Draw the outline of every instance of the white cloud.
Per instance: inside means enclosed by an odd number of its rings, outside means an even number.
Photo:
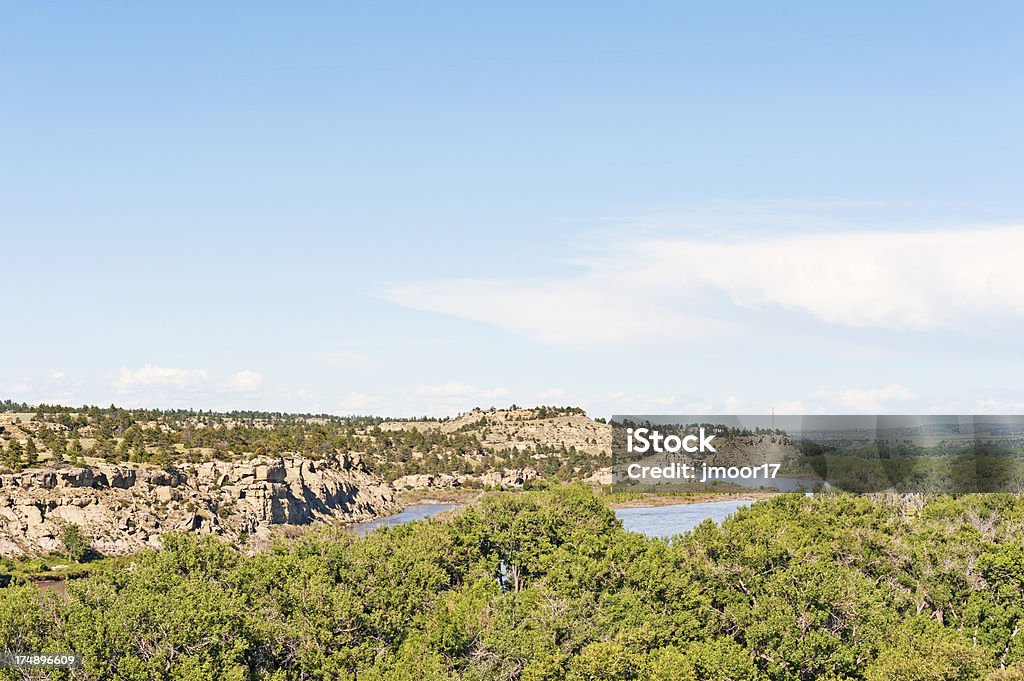
[[[1024,402],[1017,400],[990,399],[980,399],[975,402],[972,409],[966,410],[966,413],[976,414],[997,415],[1006,415],[1021,414],[1024,410]]]
[[[551,344],[618,343],[633,341],[680,341],[719,337],[739,329],[736,319],[752,324],[752,311],[797,312],[826,325],[920,331],[947,330],[968,331],[1024,319],[1024,268],[1019,266],[1019,254],[1024,252],[1024,226],[922,231],[855,231],[777,235],[757,234],[743,240],[716,237],[700,240],[647,233],[571,261],[583,270],[577,275],[543,278],[467,279],[432,280],[393,286],[382,292],[384,298],[405,306],[483,322]]]
[[[263,381],[263,376],[257,372],[246,369],[238,372],[231,376],[228,380],[225,385],[227,389],[234,392],[251,393],[257,390],[261,385]]]
[[[21,395],[31,393],[34,389],[34,385],[32,382],[23,380],[16,383],[10,386],[10,392],[15,395]]]
[[[690,407],[698,409],[709,405],[701,405],[691,404],[680,407],[678,400],[675,396],[667,395],[657,395],[645,393],[628,393],[621,390],[606,394],[592,396],[582,401],[588,408],[596,413],[606,412],[610,415],[670,414],[675,413],[706,413],[702,411],[690,411]]]
[[[72,377],[62,371],[54,371],[45,376],[25,377],[21,380],[0,391],[6,397],[31,404],[39,403],[73,405],[82,404],[81,390],[85,382],[81,379]]]
[[[881,387],[862,389],[850,389],[838,391],[822,391],[815,393],[816,397],[839,407],[841,411],[845,410],[866,413],[883,413],[891,409],[894,403],[904,403],[915,398],[915,394],[909,389],[899,384],[890,384]]]
[[[396,389],[385,395],[379,395],[356,392],[349,393],[339,405],[337,413],[372,413],[383,416],[414,417],[425,415],[434,417],[451,416],[468,411],[475,407],[508,406],[512,400],[508,389],[502,386],[487,388],[481,387],[454,380],[439,384]]]
[[[802,415],[856,413],[892,413],[893,409],[907,406],[917,395],[899,383],[879,387],[824,391],[818,391],[804,399],[781,400],[773,403],[755,402],[732,395],[700,401],[688,401],[669,395],[618,392],[592,396],[580,402],[592,414],[637,415],[767,415],[773,412],[778,415]]]
[[[476,389],[472,386],[455,381],[450,381],[442,385],[422,386],[415,388],[414,392],[419,395],[438,396],[461,396],[473,393]]]
[[[735,396],[730,395],[724,399],[723,404],[724,409],[723,413],[728,414],[738,414],[745,409],[742,401]]]
[[[508,389],[501,387],[496,387],[490,389],[479,391],[478,396],[484,399],[494,399],[507,397],[509,393]]]
[[[233,408],[238,399],[250,400],[260,395],[263,378],[262,374],[250,369],[242,369],[226,377],[218,377],[203,369],[187,369],[157,366],[148,364],[135,370],[122,367],[112,386],[121,397],[120,401],[130,406],[194,406],[213,402],[225,408]]]
[[[430,397],[450,397],[490,399],[507,396],[508,392],[506,388],[500,387],[484,389],[456,381],[450,381],[442,385],[424,386],[417,387],[414,392],[418,395]]]
[[[801,415],[814,413],[815,412],[807,407],[802,400],[791,400],[781,402],[774,407],[774,413],[778,415]]]
[[[563,399],[567,393],[564,389],[555,387],[544,390],[537,394],[537,400],[541,403],[545,403],[548,401],[557,401]]]
[[[1024,269],[1019,267],[1017,254],[1024,252],[1024,227],[906,233],[862,232],[763,238],[741,243],[701,243],[658,240],[641,245],[638,252],[665,269],[672,262],[690,262],[679,284],[691,280],[729,294],[734,304],[743,307],[778,306],[806,312],[823,322],[850,326],[907,329],[969,328],[972,323],[982,320],[995,321],[1024,314]]]
[[[509,279],[437,280],[392,287],[382,292],[384,298],[405,306],[487,323],[546,343],[571,345],[579,343],[618,343],[634,340],[669,339],[688,340],[720,336],[737,329],[732,323],[692,315],[662,307],[621,287],[614,277],[595,276],[578,279]]]
[[[159,367],[148,364],[136,370],[121,369],[119,376],[113,384],[116,389],[123,392],[150,387],[195,388],[203,384],[210,378],[208,372],[204,369],[182,369],[166,367]]]

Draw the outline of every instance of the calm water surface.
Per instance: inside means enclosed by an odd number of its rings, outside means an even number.
[[[48,591],[56,593],[61,596],[66,595],[66,583],[62,580],[38,582],[35,584],[43,591]]]
[[[615,513],[626,529],[644,534],[650,537],[669,537],[692,529],[708,518],[719,523],[742,506],[747,506],[752,502],[748,501],[727,500],[722,501],[686,504],[677,504],[646,508],[628,508],[616,509]],[[402,512],[393,515],[354,525],[352,529],[358,534],[364,535],[379,527],[398,525],[426,518],[447,510],[460,507],[460,504],[417,504],[406,507]]]
[[[623,508],[615,510],[616,515],[623,523],[625,529],[641,533],[649,537],[668,537],[691,530],[707,519],[719,523],[742,507],[748,506],[753,502],[740,500],[719,501],[685,504],[677,504],[645,508]]]
[[[444,511],[460,507],[462,504],[416,504],[408,506],[402,511],[396,514],[353,525],[352,529],[356,534],[364,535],[380,527],[399,525],[433,516]]]

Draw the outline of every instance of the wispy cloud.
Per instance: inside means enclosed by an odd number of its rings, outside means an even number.
[[[112,383],[113,390],[128,404],[134,405],[155,406],[166,404],[178,406],[192,406],[195,400],[207,401],[211,399],[225,402],[239,398],[248,399],[258,395],[265,379],[262,374],[250,369],[243,369],[225,377],[218,378],[205,369],[177,368],[147,364],[137,369],[122,368]]]
[[[444,398],[448,397],[490,399],[499,398],[508,395],[508,391],[505,387],[481,388],[454,380],[440,385],[423,385],[414,389],[415,394],[429,398],[434,397]]]
[[[455,380],[450,380],[444,383],[421,385],[413,387],[398,388],[380,393],[349,392],[341,401],[334,411],[340,414],[369,414],[406,417],[419,416],[450,416],[471,410],[475,407],[508,406],[511,400],[510,391],[504,387],[481,387]]]
[[[1020,321],[1024,316],[1024,268],[1019,267],[1019,254],[1024,252],[1024,226],[1003,226],[922,231],[844,231],[832,233],[756,234],[743,240],[719,236],[702,239],[668,236],[656,230],[602,249],[593,247],[580,254],[567,254],[581,270],[576,274],[538,278],[450,279],[421,281],[384,288],[382,297],[404,306],[479,321],[549,344],[628,343],[634,341],[684,341],[720,337],[751,325],[752,312],[799,314],[824,326],[870,328],[894,331],[971,331]]]
[[[822,391],[815,393],[815,398],[826,405],[836,407],[836,411],[850,411],[864,413],[886,413],[900,403],[906,403],[916,397],[914,392],[900,384],[889,384],[884,386],[872,388],[857,388],[838,391]]]
[[[148,364],[140,368],[133,370],[123,367],[114,383],[115,389],[121,392],[126,392],[149,387],[170,387],[182,389],[196,387],[206,383],[209,378],[209,373],[204,369],[183,369],[167,367],[161,367]]]
[[[596,268],[580,278],[558,279],[504,279],[434,280],[390,287],[380,293],[384,298],[405,306],[487,323],[549,344],[614,344],[639,340],[692,340],[719,337],[739,329],[732,322],[694,315],[669,307],[632,287],[624,287],[621,273]]]
[[[565,390],[561,388],[553,387],[544,390],[537,394],[537,400],[541,403],[546,404],[553,401],[557,402],[565,398],[566,394]]]
[[[62,370],[50,371],[48,375],[35,377],[23,377],[12,384],[5,385],[0,382],[0,391],[5,397],[32,404],[37,403],[75,405],[83,403],[82,392],[85,381],[78,377],[73,376]]]
[[[564,403],[581,405],[596,414],[703,415],[733,415],[768,414],[773,411],[779,415],[828,414],[847,414],[851,413],[874,414],[905,413],[908,408],[920,410],[921,405],[914,402],[919,395],[901,384],[889,384],[884,386],[822,390],[797,398],[786,398],[767,402],[751,400],[734,395],[709,396],[702,400],[687,399],[676,395],[622,392],[589,395],[578,399],[568,398]],[[970,409],[965,404],[947,413]],[[987,410],[990,414],[998,403],[987,404]]]
[[[256,391],[262,385],[263,379],[262,374],[251,370],[245,369],[234,374],[225,382],[225,386],[228,390],[241,393],[251,393]]]

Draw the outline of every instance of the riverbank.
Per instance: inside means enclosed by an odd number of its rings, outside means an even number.
[[[612,509],[649,508],[674,505],[699,504],[717,502],[753,502],[771,498],[779,493],[769,492],[734,492],[730,493],[714,492],[703,492],[701,493],[667,493],[663,494],[649,493],[619,493],[599,494],[598,497]]]
[[[395,498],[401,508],[419,504],[468,504],[478,499],[489,492],[479,489],[457,488],[430,488],[426,489],[420,489],[396,491]],[[516,493],[516,490],[505,490],[501,493]]]
[[[682,504],[693,504],[720,501],[747,501],[751,502],[768,499],[780,492],[738,489],[691,492],[613,492],[603,488],[593,488],[595,496],[612,509],[629,508],[643,508]],[[473,489],[430,489],[428,490],[413,490],[396,493],[396,499],[402,508],[419,505],[464,505],[472,503],[489,494],[519,494],[521,490],[485,491]]]

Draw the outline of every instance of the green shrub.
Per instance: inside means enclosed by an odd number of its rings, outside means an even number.
[[[85,562],[93,557],[93,551],[90,543],[77,524],[69,523],[63,529],[61,533],[61,541],[64,545],[69,558],[76,562]]]

